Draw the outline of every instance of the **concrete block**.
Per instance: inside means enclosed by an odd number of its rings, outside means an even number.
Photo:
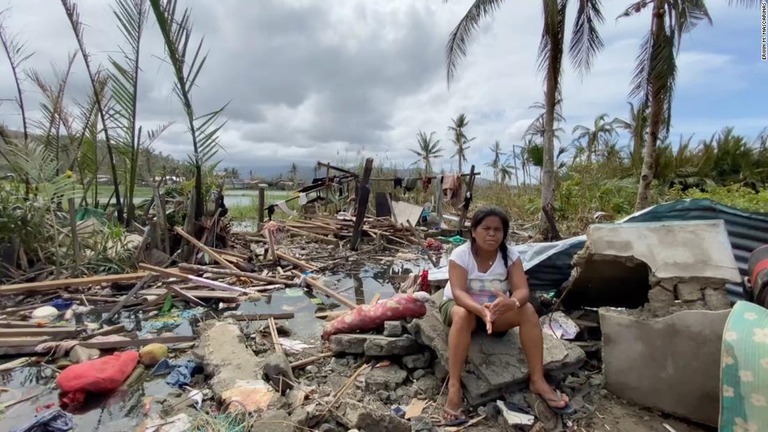
[[[709,425],[717,426],[719,407],[721,341],[724,327],[730,311],[682,311],[663,318],[652,320],[637,319],[603,307],[599,312],[601,328],[603,335],[603,357],[606,389],[620,397],[636,404]]]
[[[400,321],[386,321],[384,324],[384,328],[383,335],[389,337],[397,337],[402,335],[402,325]]]
[[[676,285],[677,298],[682,301],[687,302],[699,301],[702,300],[703,293],[702,292],[702,287],[698,283],[689,281],[687,282],[681,282]]]
[[[362,354],[369,356],[403,356],[417,353],[422,349],[417,342],[412,336],[408,335],[397,337],[388,337],[379,335],[361,334],[340,334],[329,337],[330,349],[335,353]]]

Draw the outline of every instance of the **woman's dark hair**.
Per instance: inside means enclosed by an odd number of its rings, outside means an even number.
[[[503,235],[501,243],[499,247],[506,268],[509,264],[508,261],[509,253],[507,241],[510,225],[509,219],[506,213],[498,207],[484,207],[477,210],[472,217],[470,225],[472,231],[476,230],[483,222],[487,217],[497,217],[501,221],[503,229]],[[474,254],[476,251],[475,238],[470,235],[471,247]]]

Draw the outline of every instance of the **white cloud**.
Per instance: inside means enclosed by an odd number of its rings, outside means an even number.
[[[469,152],[470,162],[484,165],[488,147],[498,138],[507,149],[517,142],[535,114],[527,108],[543,98],[543,85],[536,58],[541,21],[538,2],[510,2],[479,29],[449,91],[445,79],[444,47],[449,33],[472,2],[466,0],[444,3],[432,0],[324,0],[261,0],[252,2],[181,0],[192,6],[196,37],[205,35],[210,56],[193,97],[201,112],[232,101],[225,115],[229,121],[222,134],[224,164],[237,166],[243,171],[279,161],[309,164],[318,159],[334,161],[339,154],[353,160],[359,154],[374,155],[392,162],[410,164],[417,130],[434,131],[448,147],[447,127],[451,118],[464,111],[470,119],[469,135],[478,137]],[[626,4],[604,1],[606,22],[601,30],[607,47],[596,59],[593,71],[581,80],[566,61],[563,79],[564,111],[568,133],[574,124],[589,122],[601,112],[617,117],[626,113],[626,100],[639,41],[648,27],[647,15],[614,21]],[[173,119],[179,123],[158,144],[160,150],[182,157],[189,147],[178,105],[171,92],[172,80],[168,67],[155,57],[163,56],[163,47],[154,24],[147,31],[141,93],[141,119],[150,125]],[[41,8],[41,1],[5,0],[12,8],[7,24],[9,29],[22,35],[37,54],[30,66],[46,68],[52,59],[62,64],[67,52],[77,48],[58,1]],[[686,50],[687,36],[679,60],[679,94],[706,84],[708,91],[745,91],[744,74],[754,69],[754,60],[698,48]],[[87,23],[86,38],[95,59],[102,61],[115,51],[120,38],[107,4],[102,0],[80,0],[82,19]],[[753,15],[717,4],[710,6],[716,24]],[[86,75],[78,58],[71,97],[81,97],[88,87]],[[0,106],[0,120],[16,128],[20,118],[10,103]],[[711,133],[712,122],[683,121],[681,129]],[[13,97],[13,88],[7,78],[0,88],[0,98]],[[0,73],[9,78],[7,65],[0,61]],[[30,98],[37,93],[27,84]]]

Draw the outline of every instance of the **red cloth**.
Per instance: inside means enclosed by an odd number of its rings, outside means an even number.
[[[325,325],[322,336],[324,340],[332,335],[342,333],[350,333],[375,329],[383,325],[385,321],[424,317],[426,313],[426,305],[411,294],[398,294],[389,299],[381,300],[374,305],[360,305],[348,313]]]
[[[126,351],[77,364],[68,367],[59,375],[56,381],[61,392],[60,397],[60,405],[62,409],[75,408],[83,403],[87,393],[110,393],[118,389],[127,379],[131,374],[139,361],[139,353],[135,351]]]

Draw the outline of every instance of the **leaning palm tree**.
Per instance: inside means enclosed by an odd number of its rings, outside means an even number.
[[[543,124],[545,129],[543,147],[542,187],[541,191],[542,207],[553,207],[555,186],[555,122],[561,90],[562,61],[565,48],[565,23],[568,0],[542,0],[544,24],[539,49],[539,69],[544,72],[545,92],[545,112]],[[604,20],[601,0],[579,0],[569,48],[572,64],[581,73],[588,72],[597,53],[605,46],[597,28]],[[492,15],[502,4],[504,0],[476,0],[451,33],[446,47],[447,67],[447,80],[449,85],[461,61],[466,55],[470,38],[482,20]],[[542,232],[547,237],[549,227],[542,211],[540,227]]]
[[[462,162],[467,162],[466,153],[469,148],[470,148],[469,143],[475,139],[475,138],[468,139],[465,132],[465,128],[470,124],[465,114],[461,113],[454,119],[452,119],[452,125],[447,128],[451,132],[452,136],[451,140],[455,147],[455,151],[452,157],[456,157],[458,161],[458,169],[459,173],[462,173]]]
[[[493,160],[485,165],[489,167],[493,170],[494,174],[494,179],[496,183],[500,182],[500,170],[502,166],[502,160],[501,158],[504,154],[501,149],[501,145],[499,140],[496,140],[493,146],[489,147],[493,155]]]
[[[419,131],[417,134],[417,149],[411,149],[411,151],[418,156],[418,160],[415,163],[423,162],[427,176],[432,173],[432,160],[436,159],[442,156],[443,149],[440,144],[440,140],[434,139],[434,131],[428,135],[423,131]]]
[[[630,158],[633,169],[640,168],[642,161],[642,156],[645,144],[648,125],[648,112],[647,107],[641,104],[636,107],[632,102],[628,102],[629,106],[629,111],[627,119],[615,117],[612,121],[614,128],[629,133],[632,143]]]
[[[692,30],[702,21],[713,22],[703,0],[641,0],[630,5],[620,17],[632,16],[641,12],[651,5],[651,21],[649,29],[641,44],[632,80],[630,98],[637,99],[641,106],[647,106],[649,110],[648,139],[645,144],[642,166],[635,208],[640,211],[649,205],[649,195],[655,169],[654,165],[656,149],[662,134],[667,135],[671,124],[671,109],[677,70],[676,55],[680,47],[682,35]],[[729,4],[750,7],[758,6],[761,0],[729,0]]]
[[[572,133],[575,142],[584,142],[586,151],[587,163],[591,163],[593,155],[599,152],[602,143],[604,145],[610,142],[610,139],[616,135],[616,131],[612,123],[606,120],[609,114],[603,113],[595,118],[594,123],[592,128],[582,125],[577,125],[573,128]]]

